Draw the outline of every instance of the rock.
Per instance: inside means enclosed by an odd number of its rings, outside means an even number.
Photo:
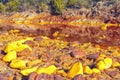
[[[113,62],[111,58],[106,57],[104,60],[101,60],[97,62],[96,67],[100,70],[102,70],[107,69],[111,67]]]
[[[11,62],[10,61],[17,58],[17,54],[16,51],[12,51],[8,53],[3,57],[3,61],[7,62]]]
[[[115,69],[108,69],[110,70],[105,70],[105,73],[111,77],[113,78],[118,74],[120,73]]]
[[[26,62],[23,60],[17,59],[15,59],[11,61],[10,66],[12,68],[24,69],[26,66]]]
[[[36,78],[38,74],[35,72],[34,72],[30,74],[28,78],[28,80],[35,80],[35,78]]]
[[[79,49],[72,49],[74,50],[70,53],[71,57],[80,58],[85,57],[85,52]]]
[[[90,54],[86,57],[89,59],[97,59],[99,56],[99,54],[95,53],[97,54]]]
[[[58,75],[54,75],[54,80],[64,80],[64,78],[62,76]]]
[[[79,74],[83,74],[83,68],[82,63],[78,62],[74,63],[68,72],[68,76],[69,78],[73,78],[75,76]]]
[[[54,80],[54,76],[53,75],[43,74],[39,74],[41,75],[37,75],[36,79],[33,80]]]
[[[90,74],[88,75],[92,74],[92,70],[89,66],[85,66],[84,69],[83,69],[85,74]]]
[[[52,73],[56,72],[57,69],[55,65],[49,65],[51,66],[40,68],[36,71],[38,74],[46,73],[44,74],[54,74]]]
[[[21,74],[25,76],[27,76],[33,72],[35,72],[36,71],[38,67],[34,67],[26,69],[20,71]]]
[[[83,78],[82,75],[78,75],[73,78],[71,79],[74,80],[85,80],[84,76]]]
[[[37,37],[33,40],[37,41],[41,41],[43,38],[40,36]]]
[[[24,42],[26,44],[30,46],[30,47],[34,47],[35,45],[35,43],[33,41],[29,40],[28,40]]]

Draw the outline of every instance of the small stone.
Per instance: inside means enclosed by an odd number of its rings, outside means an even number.
[[[83,67],[81,62],[77,62],[75,63],[74,63],[68,72],[68,76],[69,78],[73,78],[75,76],[79,74],[83,74]]]
[[[105,67],[106,69],[111,67],[113,62],[112,58],[106,58],[104,59]]]
[[[39,68],[36,72],[39,74],[45,73],[46,74],[54,74],[52,73],[56,72],[57,69],[55,65],[50,65],[50,66],[42,68]]]
[[[10,66],[12,68],[24,69],[26,66],[26,64],[24,60],[16,59],[15,59],[11,61]]]
[[[77,75],[73,78],[71,79],[74,80],[85,80],[84,76],[83,78],[82,75]]]
[[[17,58],[17,56],[16,51],[12,51],[8,53],[3,57],[3,61],[7,62],[11,62],[10,61]]]
[[[35,72],[34,72],[30,74],[28,78],[28,80],[35,80],[35,78],[36,78],[38,74]]]
[[[113,78],[118,74],[119,74],[119,70],[118,72],[115,68],[115,70],[109,69],[110,70],[105,70],[105,73],[109,75],[109,76]]]
[[[84,69],[83,69],[85,74],[92,74],[92,70],[89,66],[85,66]]]
[[[34,41],[41,41],[43,38],[40,36],[39,36],[35,38]]]
[[[76,49],[74,50],[70,53],[71,57],[80,58],[85,57],[85,52],[79,49],[78,50]]]
[[[30,46],[30,47],[34,47],[35,45],[35,43],[33,41],[29,40],[25,41],[24,44],[26,44]]]
[[[97,61],[99,62],[96,64],[96,67],[100,70],[102,70],[110,68],[112,66],[112,62],[113,63],[111,58],[106,57],[104,60]]]
[[[54,80],[54,76],[53,75],[43,74],[39,74],[41,75],[37,75],[36,77],[37,78],[33,80]]]
[[[89,59],[97,59],[99,56],[99,54],[90,54],[86,57]]]
[[[54,80],[64,80],[64,78],[62,76],[58,75],[54,75]]]
[[[27,76],[33,72],[35,72],[36,71],[38,67],[31,67],[33,68],[28,68],[20,71],[21,74],[25,76]]]

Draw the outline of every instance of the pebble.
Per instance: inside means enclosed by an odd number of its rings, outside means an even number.
[[[107,69],[109,70],[105,70],[105,73],[109,75],[109,76],[113,78],[118,74],[120,74],[118,73],[120,72],[115,69],[111,70],[113,69]]]
[[[30,47],[34,47],[35,45],[35,43],[33,41],[29,40],[25,41],[24,44],[26,44],[30,46]]]
[[[79,49],[78,50],[76,49],[74,50],[70,53],[71,57],[80,58],[85,57],[85,52]]]
[[[74,80],[85,80],[84,76],[83,78],[82,75],[77,75],[73,78],[71,79]]]
[[[35,80],[35,78],[36,78],[38,74],[35,72],[31,73],[28,77],[28,80]]]
[[[93,59],[96,60],[99,56],[99,54],[95,53],[97,54],[90,54],[86,57],[89,59]]]

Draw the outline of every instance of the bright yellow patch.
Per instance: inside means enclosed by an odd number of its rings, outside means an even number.
[[[16,51],[10,51],[12,52],[8,52],[3,58],[3,61],[7,62],[11,62],[10,61],[17,58],[17,56]]]
[[[10,63],[10,67],[15,68],[22,69],[26,67],[26,64],[24,60],[15,59],[11,61],[13,62]]]
[[[57,68],[53,65],[43,68],[39,68],[37,71],[38,74],[44,73],[48,74],[52,74],[52,73],[56,72]]]
[[[92,71],[92,73],[101,73],[99,69],[95,68],[93,68]]]
[[[57,73],[65,77],[67,76],[67,73],[63,70],[57,70]]]
[[[28,40],[33,40],[30,38],[26,38],[25,40],[21,40],[13,42],[8,43],[5,48],[4,51],[7,53],[11,51],[15,51],[18,52],[24,50],[25,48],[29,48],[27,49],[32,50],[27,44],[23,44],[24,42]]]
[[[32,67],[34,68],[25,69],[20,71],[21,74],[25,76],[27,76],[31,73],[36,71],[37,69],[37,67]]]
[[[100,60],[96,65],[96,67],[100,70],[102,70],[110,68],[112,65],[112,59],[110,58],[105,58],[104,60]]]
[[[104,59],[105,67],[106,69],[111,67],[112,65],[112,59],[110,58],[106,58]]]
[[[12,43],[8,43],[4,51],[7,53],[11,51],[15,51],[18,52],[23,50],[27,48],[30,50],[32,50],[27,44],[23,44],[20,42],[10,42]]]
[[[103,61],[99,61],[96,65],[96,67],[100,70],[104,70],[105,68],[105,63]]]
[[[72,65],[71,69],[69,70],[68,75],[69,78],[73,78],[75,76],[79,74],[83,74],[83,67],[81,63],[80,62],[76,62],[76,63]]]
[[[118,62],[114,62],[112,66],[115,67],[120,67],[120,63]]]
[[[92,74],[92,71],[89,66],[85,66],[84,69],[84,73],[88,74]]]

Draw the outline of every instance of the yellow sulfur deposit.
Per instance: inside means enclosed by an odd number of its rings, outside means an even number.
[[[16,42],[10,42],[12,43],[8,43],[5,48],[4,51],[5,52],[7,53],[14,50],[18,47]]]
[[[27,48],[31,51],[32,49],[26,44],[21,44],[23,45],[19,45],[17,49],[16,47],[16,51],[18,52],[23,50]]]
[[[53,65],[50,66],[46,68],[45,69],[45,73],[47,74],[51,74],[55,72],[57,68]]]
[[[92,73],[101,73],[99,69],[95,68],[93,68],[92,71]]]
[[[89,66],[85,66],[84,69],[84,73],[88,74],[92,74],[92,71]]]
[[[22,44],[27,40],[29,40],[29,38],[28,38],[24,40],[21,40],[13,42],[8,43],[5,48],[4,51],[5,52],[7,53],[11,51],[15,51],[18,52],[24,50],[25,48],[29,48],[27,49],[32,50],[27,44]]]
[[[11,42],[13,43],[8,43],[4,51],[7,53],[11,51],[15,51],[18,52],[24,50],[26,48],[28,48],[30,50],[32,49],[26,44],[19,43],[15,42]]]
[[[115,67],[120,67],[120,63],[118,62],[114,62],[112,66]]]
[[[112,65],[112,59],[110,58],[106,58],[104,59],[105,67],[106,69],[111,67]]]
[[[21,74],[25,76],[27,76],[31,73],[36,71],[38,67],[32,67],[34,68],[25,69],[20,71]]]
[[[105,63],[103,61],[99,61],[96,65],[96,67],[100,70],[104,70],[105,68]]]
[[[103,70],[111,67],[112,65],[112,59],[110,58],[106,58],[103,60],[99,61],[96,65],[96,66],[99,70]]]
[[[107,30],[108,24],[102,24],[101,30],[102,29],[103,30]]]
[[[83,67],[81,63],[80,62],[76,62],[76,63],[72,65],[71,69],[69,70],[68,75],[69,78],[73,78],[75,76],[79,74],[83,74]]]
[[[99,69],[95,68],[91,69],[89,66],[85,66],[84,69],[84,73],[89,74],[97,73],[101,73]]]
[[[45,73],[45,68],[39,68],[36,72],[39,74],[44,73]]]
[[[10,63],[10,67],[15,68],[22,69],[26,67],[26,64],[24,60],[15,59],[11,61],[13,62]]]
[[[57,73],[65,77],[67,76],[67,73],[63,70],[57,70]]]
[[[9,33],[16,33],[20,32],[20,30],[16,30],[18,29],[14,30],[10,30]]]
[[[43,68],[39,68],[37,71],[38,74],[44,73],[48,74],[52,74],[52,73],[56,72],[57,68],[53,65],[50,65],[50,66]]]
[[[8,52],[3,58],[3,61],[7,62],[11,62],[10,61],[17,58],[17,56],[16,51],[10,51],[12,52]]]

